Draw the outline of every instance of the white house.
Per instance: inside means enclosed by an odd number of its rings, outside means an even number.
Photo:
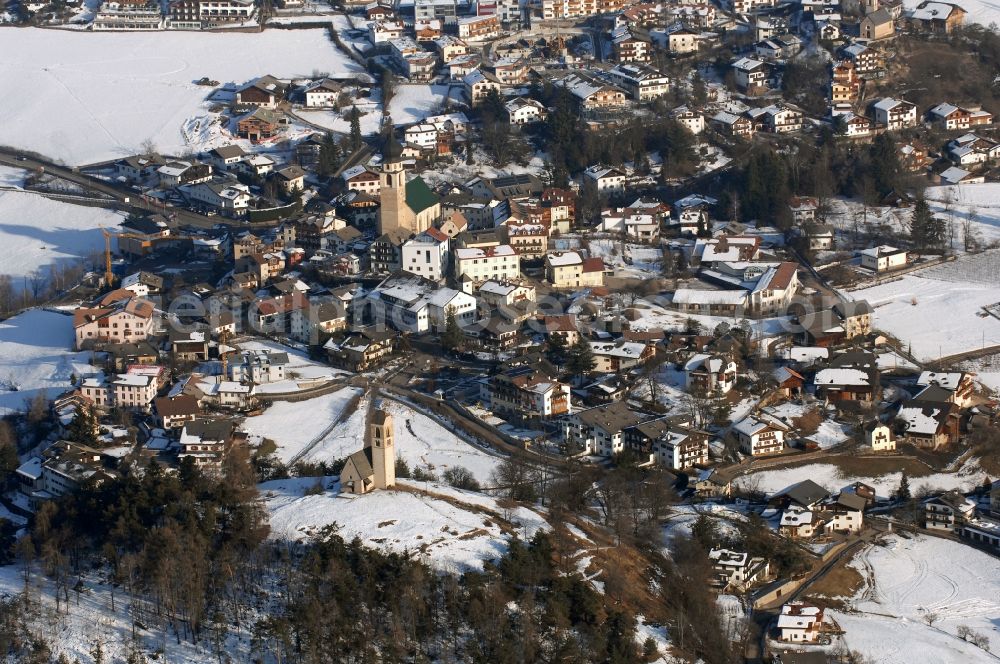
[[[796,643],[813,643],[818,641],[824,617],[824,610],[819,607],[799,601],[795,601],[783,606],[779,616],[777,626],[780,632],[781,641]]]
[[[906,266],[908,258],[907,250],[885,245],[874,247],[860,251],[861,262],[861,266],[879,273],[901,268]]]
[[[439,230],[432,227],[409,240],[403,244],[401,250],[403,270],[436,282],[443,280],[447,275],[450,256],[450,238]]]
[[[543,120],[546,114],[544,105],[534,99],[523,97],[518,97],[505,102],[505,108],[511,125],[520,125],[529,124]]]
[[[584,171],[584,181],[593,183],[599,193],[618,191],[623,191],[625,187],[626,177],[624,173],[616,168],[606,167],[599,165],[594,165]]]
[[[766,559],[759,557],[751,557],[748,553],[729,550],[722,548],[712,548],[709,553],[709,559],[712,565],[712,580],[714,584],[723,588],[733,587],[743,590],[766,578],[769,571],[769,565]]]
[[[752,456],[761,456],[779,453],[783,451],[786,428],[772,421],[751,416],[742,420],[732,427],[732,432],[743,453]]]
[[[309,108],[325,108],[334,106],[341,91],[341,88],[339,84],[329,79],[323,79],[310,84],[306,87],[303,93],[305,106]]]
[[[423,150],[435,150],[437,146],[438,132],[434,125],[427,123],[420,123],[407,128],[404,132],[404,142],[415,145],[419,147]]]
[[[884,98],[873,105],[875,123],[885,126],[888,130],[892,131],[917,125],[917,109],[915,105],[907,101]]]
[[[509,245],[503,244],[495,247],[479,248],[459,248],[455,250],[455,278],[460,282],[463,291],[470,294],[476,291],[480,285],[492,280],[501,282],[515,279],[520,276],[520,258],[516,250]]]

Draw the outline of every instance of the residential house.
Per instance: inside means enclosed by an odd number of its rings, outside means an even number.
[[[684,369],[686,376],[686,389],[690,392],[706,395],[712,395],[717,393],[726,394],[735,386],[737,375],[737,366],[735,361],[729,357],[722,355],[713,355],[700,353],[692,356],[684,365]]]
[[[814,605],[799,601],[794,601],[782,606],[781,613],[778,617],[777,625],[781,641],[795,643],[815,643],[819,641],[824,619],[824,609]]]
[[[450,238],[436,228],[431,227],[403,243],[401,250],[401,269],[436,282],[442,281],[447,275],[450,261]]]
[[[349,334],[339,341],[332,339],[328,340],[324,346],[328,359],[334,366],[355,372],[367,371],[380,365],[393,355],[397,347],[398,334],[393,331],[380,331],[373,327],[360,329]]]
[[[525,97],[515,97],[505,103],[505,108],[511,125],[519,125],[530,124],[544,120],[547,114],[544,105],[536,100]]]
[[[883,98],[872,106],[875,123],[881,125],[890,131],[916,126],[918,121],[916,105],[906,101],[889,98]]]
[[[906,250],[887,245],[886,244],[860,251],[861,266],[879,273],[886,272],[906,267],[908,260],[908,254]]]
[[[241,146],[233,144],[211,149],[208,154],[210,160],[215,169],[222,171],[228,171],[241,162],[248,156]]]
[[[625,430],[638,424],[645,418],[642,414],[631,410],[623,402],[615,402],[587,409],[573,413],[563,422],[563,435],[570,453],[584,452],[589,455],[608,457],[624,452]]]
[[[955,4],[942,2],[935,0],[926,0],[918,5],[907,14],[907,21],[912,29],[926,33],[949,34],[962,25],[967,11],[960,6]]]
[[[565,252],[552,252],[545,254],[546,278],[554,288],[582,288],[603,286],[605,268],[602,258],[584,258],[580,253],[573,251]]]
[[[114,343],[131,343],[143,341],[151,334],[155,323],[154,306],[152,302],[138,298],[129,297],[117,302],[95,307],[79,307],[74,312],[73,321],[76,349],[82,349],[93,346],[95,342]]]
[[[769,564],[764,557],[751,557],[747,552],[740,552],[722,548],[712,548],[709,553],[709,560],[712,566],[711,581],[713,585],[725,589],[734,588],[740,591],[744,591],[756,584],[765,580],[769,573]]]
[[[265,75],[254,80],[236,91],[233,105],[238,109],[245,110],[253,108],[275,109],[283,99],[288,87],[278,79],[270,75]],[[226,0],[215,0],[219,5],[224,4]]]
[[[955,130],[966,130],[976,126],[987,125],[993,123],[993,115],[979,107],[962,107],[947,103],[941,103],[930,109],[927,115],[929,121],[936,124],[941,128],[948,131]]]
[[[732,66],[735,76],[735,82],[739,90],[750,95],[762,94],[768,89],[769,67],[763,62],[748,57],[744,57],[733,62]]]
[[[328,78],[312,82],[302,92],[305,107],[310,108],[329,108],[334,107],[342,91],[341,84]]]
[[[530,366],[523,365],[504,370],[491,378],[488,387],[488,400],[490,409],[501,417],[513,419],[514,421],[535,423],[570,414],[572,410],[569,386]]]
[[[960,425],[959,408],[951,402],[913,399],[903,403],[897,415],[897,422],[899,422],[903,439],[919,448],[938,449],[958,441],[960,434]],[[941,389],[934,387],[935,391]]]
[[[740,421],[732,427],[733,434],[742,452],[747,455],[755,457],[781,453],[784,449],[784,443],[787,427],[769,419],[761,419],[753,415]]]
[[[501,88],[501,83],[494,74],[480,69],[476,69],[463,77],[462,81],[466,96],[471,106],[477,106],[483,102],[492,91],[500,92]]]
[[[624,191],[626,179],[625,173],[615,168],[594,165],[588,168],[584,171],[584,184],[591,183],[600,194],[611,192]]]
[[[520,276],[520,257],[514,248],[507,244],[483,249],[479,248],[460,248],[455,250],[455,277],[466,293],[472,294],[484,283],[491,280],[498,281],[505,281],[516,279]]]
[[[865,428],[866,442],[871,448],[873,452],[891,452],[896,450],[896,439],[891,428],[877,421],[876,421]]]
[[[709,462],[709,434],[673,422],[674,418],[659,418],[634,425],[624,430],[624,447],[643,459],[672,470],[686,470]]]
[[[957,491],[952,490],[938,496],[931,497],[924,501],[924,527],[930,530],[941,530],[949,532],[957,532],[969,521],[974,517],[976,504]]]
[[[594,371],[604,373],[625,371],[643,364],[653,357],[655,350],[653,345],[637,342],[631,342],[620,339],[612,342],[596,341],[590,343],[595,363]]]
[[[192,395],[181,393],[173,396],[167,396],[155,399],[153,403],[159,424],[164,430],[180,429],[187,423],[197,418],[201,413],[201,408],[197,398]]]
[[[953,403],[961,408],[971,407],[976,402],[976,384],[973,374],[962,372],[943,372],[923,371],[917,379],[917,385],[925,389],[934,386],[944,391],[942,400]],[[915,399],[919,399],[925,392],[921,392]]]
[[[476,320],[477,300],[468,294],[445,287],[419,276],[403,272],[388,277],[367,295],[372,306],[375,319],[403,332],[420,333],[443,330],[449,313],[453,314],[459,325],[464,326]]]
[[[233,423],[229,420],[197,419],[185,424],[180,435],[179,444],[178,461],[182,463],[189,458],[196,467],[205,472],[221,472],[223,461],[228,450],[233,441]]]
[[[553,83],[569,91],[580,108],[585,111],[591,111],[601,109],[613,109],[622,107],[626,103],[625,92],[613,86],[605,85],[576,73],[559,79],[555,79]]]

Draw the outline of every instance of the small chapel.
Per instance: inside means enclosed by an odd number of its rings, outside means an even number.
[[[343,492],[355,494],[364,494],[376,489],[385,489],[395,486],[395,458],[393,417],[388,413],[380,409],[375,411],[366,433],[363,449],[351,454],[341,472],[339,483]]]

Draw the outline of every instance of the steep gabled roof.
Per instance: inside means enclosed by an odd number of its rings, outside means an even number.
[[[406,203],[416,215],[417,214],[438,203],[440,199],[438,195],[433,192],[422,178],[416,177],[405,184],[405,191]]]

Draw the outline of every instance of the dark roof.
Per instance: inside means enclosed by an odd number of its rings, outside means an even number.
[[[623,402],[613,402],[606,405],[580,411],[577,415],[581,421],[590,426],[596,426],[610,432],[622,431],[641,422],[644,418],[640,413],[630,410]]]
[[[863,511],[867,504],[867,501],[864,497],[852,492],[841,492],[837,497],[835,503],[851,510]]]
[[[359,473],[363,478],[373,476],[374,472],[372,466],[372,448],[367,447],[350,455],[349,460],[354,463]]]
[[[183,415],[196,414],[200,411],[197,398],[191,395],[182,394],[174,397],[164,397],[155,399],[154,404],[156,411],[161,417]]]
[[[949,402],[954,393],[935,384],[930,384],[914,397],[912,401],[939,403],[945,402]]]
[[[417,177],[406,183],[405,190],[407,204],[415,214],[424,211],[440,201],[439,196],[433,192],[422,178]]]
[[[386,143],[383,149],[383,156],[386,163],[401,161],[403,154],[403,147],[396,138],[394,131],[390,128],[386,142]]]
[[[380,409],[376,410],[372,418],[372,423],[376,425],[384,425],[389,415],[386,411]]]
[[[233,428],[233,423],[228,420],[219,420],[197,419],[190,422],[185,425],[185,430],[189,435],[193,435],[205,440],[227,440],[231,435]]]
[[[804,507],[809,507],[830,495],[829,492],[824,488],[811,480],[805,480],[789,487],[777,493],[773,498],[784,497],[795,503]]]
[[[870,314],[874,311],[867,300],[855,300],[857,301],[839,302],[833,306],[834,311],[842,318],[846,319],[852,317],[866,314]]]

